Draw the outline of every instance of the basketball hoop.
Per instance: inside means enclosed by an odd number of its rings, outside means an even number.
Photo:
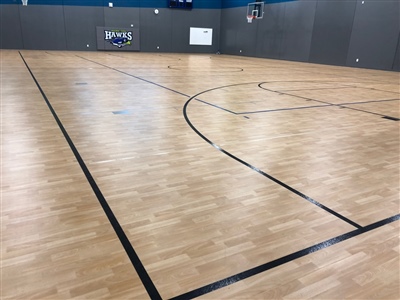
[[[247,15],[247,19],[248,23],[252,23],[252,20],[256,18],[255,16],[251,15]]]
[[[27,6],[28,2],[28,0],[22,0],[22,4],[23,6]]]
[[[262,19],[264,15],[264,2],[255,2],[251,3],[248,3],[246,16],[248,23],[252,23],[253,18],[254,19],[259,20],[257,19]]]

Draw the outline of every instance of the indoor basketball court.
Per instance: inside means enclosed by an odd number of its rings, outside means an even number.
[[[399,141],[399,72],[223,54],[144,52],[21,50],[1,49],[1,157],[2,299],[375,299],[399,299]],[[265,16],[252,6],[241,22],[251,26]]]

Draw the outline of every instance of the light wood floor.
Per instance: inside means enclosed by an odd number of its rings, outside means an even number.
[[[187,299],[196,297],[206,299],[400,299],[400,281],[399,121],[399,73],[220,55],[206,55],[93,52],[21,51],[1,50],[1,299],[158,299]]]

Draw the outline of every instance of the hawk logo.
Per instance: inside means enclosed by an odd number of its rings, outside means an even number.
[[[104,30],[104,39],[109,42],[113,45],[119,48],[120,48],[127,45],[131,45],[131,41],[133,40],[132,33],[131,31],[121,30]]]

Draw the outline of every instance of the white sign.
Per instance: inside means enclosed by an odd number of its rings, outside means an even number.
[[[191,27],[190,30],[190,45],[212,45],[212,39],[213,29],[211,28],[199,28]]]

